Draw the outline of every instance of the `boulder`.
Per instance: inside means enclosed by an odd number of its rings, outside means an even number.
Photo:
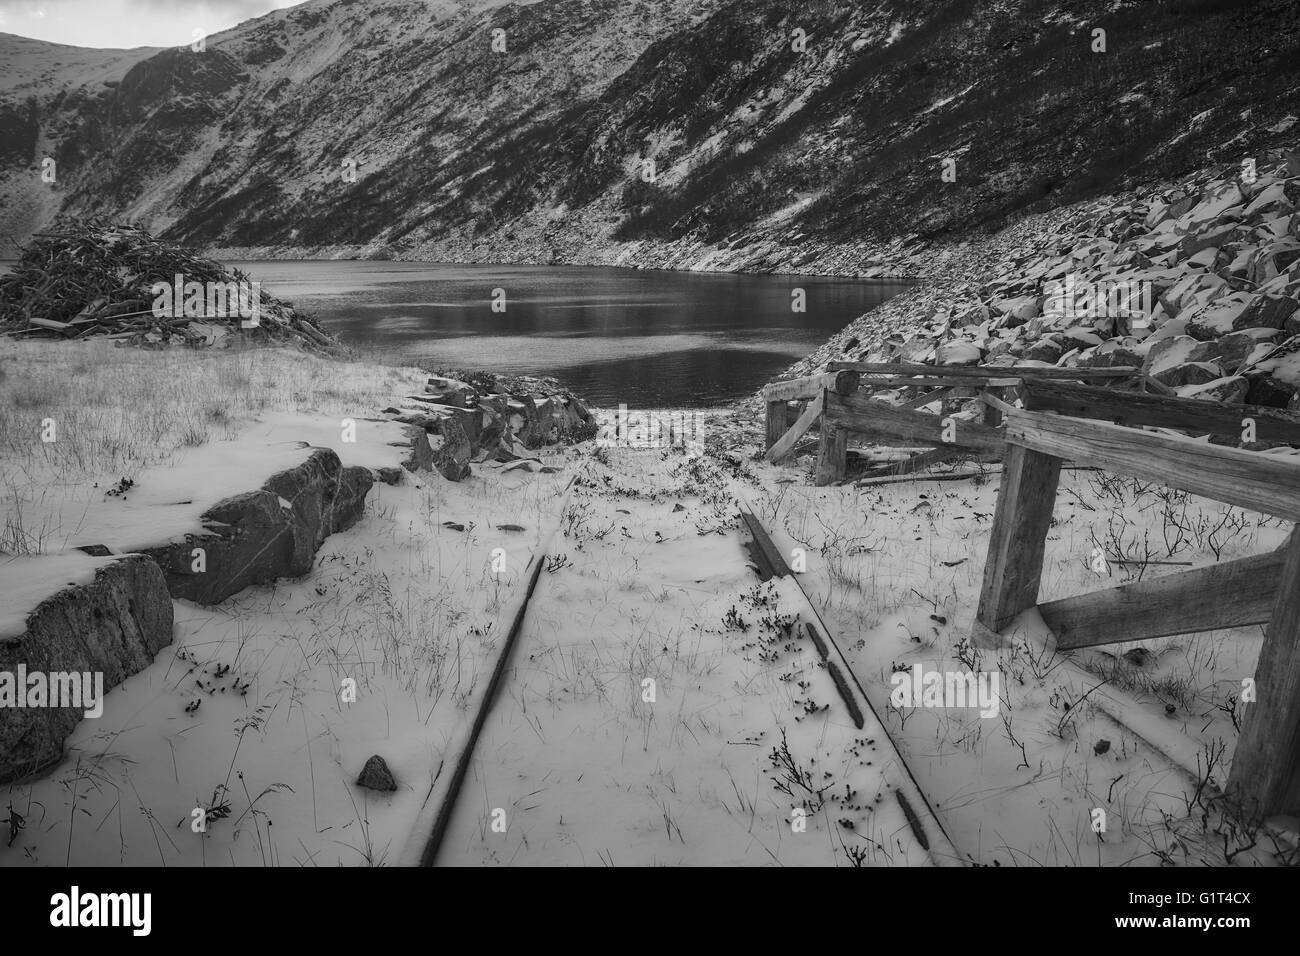
[[[1028,361],[1038,361],[1052,364],[1056,364],[1064,355],[1065,349],[1061,343],[1051,338],[1044,338],[1034,343],[1021,353],[1022,358]]]
[[[379,755],[372,755],[365,764],[356,782],[359,786],[376,791],[385,792],[397,790],[397,785],[394,777],[385,760]]]
[[[1104,351],[1099,349],[1089,354],[1083,353],[1077,363],[1077,367],[1094,368],[1130,367],[1141,367],[1143,358],[1130,349],[1120,347]]]
[[[1190,336],[1204,341],[1215,339],[1242,328],[1253,327],[1259,324],[1246,314],[1252,297],[1248,294],[1237,292],[1218,299],[1213,302],[1198,309],[1188,317],[1187,331]]]
[[[1293,408],[1295,399],[1300,395],[1300,388],[1278,379],[1266,373],[1255,373],[1246,376],[1249,382],[1249,388],[1245,400],[1247,404],[1279,408]]]
[[[465,382],[439,376],[432,376],[428,379],[425,391],[441,404],[452,405],[464,408],[472,408],[477,406],[479,400],[477,390]]]
[[[152,559],[140,553],[103,559],[69,555],[9,558],[0,569],[0,589],[11,602],[24,593],[45,594],[28,610],[20,625],[0,630],[0,784],[42,769],[61,759],[64,741],[92,705],[65,707],[5,707],[4,674],[13,675],[10,691],[16,690],[16,679],[20,666],[29,675],[58,673],[101,674],[103,693],[144,668],[173,639],[173,605],[163,573]],[[50,580],[63,581],[73,576],[82,580],[49,587]]]
[[[1204,383],[1188,385],[1176,388],[1178,395],[1185,398],[1194,398],[1229,403],[1244,403],[1249,390],[1249,381],[1241,376],[1227,376]]]
[[[1282,335],[1278,329],[1245,329],[1230,333],[1216,340],[1202,342],[1195,346],[1185,359],[1192,362],[1216,361],[1227,370],[1232,371],[1240,368],[1255,358],[1263,356],[1259,350],[1279,341]]]
[[[1152,373],[1151,377],[1164,385],[1176,387],[1200,385],[1214,381],[1223,377],[1223,370],[1216,362],[1185,362]]]
[[[966,366],[979,364],[982,356],[981,351],[974,343],[961,340],[954,340],[940,345],[936,351],[936,364],[943,366]]]
[[[1187,214],[1190,224],[1196,224],[1221,217],[1233,207],[1242,203],[1245,198],[1235,182],[1227,181],[1207,188],[1198,202]]]
[[[1212,228],[1203,233],[1190,235],[1180,241],[1177,247],[1177,257],[1178,261],[1188,260],[1201,252],[1212,248],[1216,250],[1228,243],[1231,239],[1236,229],[1233,225]]]
[[[1255,284],[1262,284],[1288,269],[1293,263],[1300,259],[1300,241],[1288,236],[1268,243],[1260,247],[1250,261],[1246,277]]]
[[[1300,388],[1300,338],[1289,339],[1276,349],[1272,350],[1270,356],[1256,364],[1255,371],[1266,373],[1278,381],[1290,387]]]
[[[1190,336],[1173,336],[1175,337],[1157,339],[1147,352],[1148,372],[1150,376],[1190,361],[1193,353],[1202,344]]]
[[[1239,321],[1237,328],[1257,328],[1282,329],[1289,318],[1300,309],[1300,302],[1288,296],[1264,294],[1257,294],[1251,297]]]
[[[1227,282],[1221,277],[1213,274],[1199,273],[1190,273],[1170,286],[1159,296],[1159,303],[1166,315],[1175,316],[1190,306],[1202,306],[1216,298],[1229,292]]]
[[[428,440],[426,429],[415,424],[406,424],[403,429],[407,437],[410,455],[402,461],[402,467],[411,472],[434,470],[433,450]]]
[[[163,570],[171,596],[213,605],[246,587],[284,577],[298,577],[310,572],[318,549],[328,535],[352,526],[364,512],[365,498],[374,482],[370,470],[361,466],[344,467],[334,450],[314,447],[303,464],[272,476],[260,489],[224,498],[202,515],[206,534],[187,535],[184,541],[145,550]],[[203,549],[203,568],[196,571],[193,549]]]
[[[450,481],[459,481],[470,475],[470,464],[474,450],[472,444],[458,421],[453,419],[446,422],[436,440],[438,445],[433,449],[433,466],[445,478]]]

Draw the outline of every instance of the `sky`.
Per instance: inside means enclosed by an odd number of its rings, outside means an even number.
[[[196,28],[210,35],[272,10],[296,5],[302,0],[0,0],[0,31],[55,42],[87,47],[127,48],[139,46],[177,46],[190,43]]]

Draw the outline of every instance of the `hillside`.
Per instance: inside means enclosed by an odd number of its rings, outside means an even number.
[[[128,215],[166,237],[215,250],[254,250],[259,254],[621,263],[706,268],[824,270],[821,248],[855,249],[838,271],[858,271],[889,258],[889,240],[939,241],[991,230],[1023,214],[1174,177],[1280,143],[1272,132],[1300,86],[1300,9],[1285,0],[1116,2],[882,0],[867,4],[811,2],[794,9],[770,0],[640,2],[555,0],[524,4],[317,1],[252,20],[210,39],[206,51],[165,50],[134,63],[127,55],[85,69],[86,82],[63,92],[19,79],[0,101],[0,123],[26,123],[24,137],[8,142],[0,175],[0,230],[20,239],[59,216]],[[58,184],[41,184],[39,161],[47,152],[58,162]],[[42,59],[26,54],[13,61],[25,77]],[[1094,52],[1093,29],[1106,30],[1106,52]],[[492,52],[493,30],[504,30],[506,52]],[[940,179],[946,159],[955,160],[955,182]],[[641,176],[653,160],[654,182]]]

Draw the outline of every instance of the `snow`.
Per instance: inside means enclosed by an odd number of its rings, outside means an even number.
[[[68,741],[65,764],[31,786],[9,788],[16,806],[45,805],[49,816],[30,856],[0,848],[0,866],[22,862],[103,865],[134,863],[206,865],[391,865],[409,833],[444,748],[464,721],[463,697],[484,678],[501,623],[495,614],[517,585],[556,477],[512,472],[491,487],[479,480],[455,486],[434,477],[394,487],[376,484],[361,525],[328,538],[317,559],[318,570],[306,579],[250,589],[212,609],[177,601],[176,641],[147,668],[109,693],[102,718],[81,724]],[[66,820],[54,809],[67,802],[65,784],[75,790],[77,806],[105,825],[100,838],[67,842]],[[374,794],[352,784],[367,757],[382,753],[400,784],[393,794]],[[210,821],[207,836],[190,832],[191,811],[228,801],[235,807],[230,819]],[[492,549],[506,548],[507,572],[495,577],[490,571]],[[343,678],[357,681],[356,703],[340,700]],[[495,530],[507,522],[526,526],[522,534]],[[442,528],[443,520],[465,523],[465,533]]]
[[[926,866],[933,862],[912,837],[905,816],[886,784],[902,772],[881,730],[856,731],[809,639],[777,641],[777,661],[763,659],[762,616],[797,612],[803,601],[791,580],[760,587],[742,559],[737,533],[700,534],[700,504],[687,497],[685,510],[675,511],[673,468],[653,452],[614,452],[623,480],[635,472],[635,494],[603,494],[581,489],[572,498],[590,529],[615,528],[599,541],[579,532],[559,545],[572,563],[538,583],[507,683],[488,720],[440,857],[439,865],[821,865],[841,842],[867,848],[872,862]],[[852,819],[853,830],[833,822],[828,812],[809,814],[808,833],[793,831],[792,799],[769,783],[770,755],[783,730],[792,752],[809,761],[837,819]],[[726,626],[723,618],[735,607],[750,625],[745,632]],[[830,708],[799,719],[802,700]],[[496,812],[504,811],[505,833],[491,828]],[[654,681],[654,701],[646,701],[646,680]]]
[[[944,483],[915,479],[863,487],[810,487],[808,458],[780,467],[751,459],[759,423],[709,411],[707,436],[734,448],[691,459],[672,450],[581,447],[534,453],[559,473],[481,465],[461,484],[428,474],[373,488],[359,524],[326,540],[309,575],[249,589],[214,608],[176,601],[176,642],[107,696],[103,717],[76,728],[61,766],[0,796],[32,822],[0,864],[395,865],[419,856],[440,789],[474,718],[529,566],[553,526],[559,527],[450,821],[440,865],[945,865],[969,859],[999,865],[1149,865],[1222,853],[1186,811],[1207,761],[1218,785],[1235,744],[1241,679],[1254,673],[1258,627],[1142,641],[1150,662],[1129,664],[1122,643],[1060,656],[1035,612],[1018,620],[1002,650],[978,650],[969,643],[998,489],[997,471]],[[1041,601],[1179,570],[1143,560],[1206,565],[1279,546],[1288,524],[1089,471],[1065,471],[1046,550]],[[107,529],[126,541],[177,532],[201,513],[201,501],[177,502],[184,488],[208,500],[251,487],[314,445],[333,447],[348,464],[391,466],[398,427],[356,418],[358,442],[344,442],[343,418],[307,410],[265,413],[227,436],[140,471],[125,496],[90,502],[80,529]],[[895,671],[996,675],[999,712],[891,704]],[[0,571],[9,630],[19,625],[9,594],[30,605],[64,580],[86,580],[101,560],[76,555],[20,560],[58,573]],[[735,503],[745,499],[798,570],[812,612],[790,579],[761,585],[751,570]],[[860,731],[802,627],[813,614],[829,629],[868,702]],[[953,844],[924,851],[916,841],[895,792],[925,794]],[[362,765],[376,753],[392,768],[399,789],[377,794],[354,784]],[[217,809],[204,834],[187,826],[195,809]],[[68,831],[69,808],[85,809],[90,828]],[[1094,810],[1109,815],[1104,841],[1091,830]],[[903,449],[869,448],[873,459],[898,458]],[[1268,863],[1264,850],[1236,858]]]
[[[100,543],[117,553],[136,551],[181,540],[205,532],[201,516],[217,502],[238,493],[255,490],[276,473],[296,467],[310,456],[312,447],[333,447],[345,466],[397,467],[407,453],[392,444],[407,441],[400,424],[356,420],[356,442],[344,442],[341,417],[280,412],[268,413],[233,439],[220,439],[178,452],[173,463],[145,468],[133,479],[134,484],[121,495],[110,495],[103,486],[85,497],[45,497],[25,515],[25,519],[57,530],[57,540],[64,549]]]
[[[27,617],[40,603],[66,587],[90,585],[98,569],[117,560],[112,557],[94,557],[78,552],[66,554],[43,556],[0,556],[0,594],[5,598],[0,604],[0,640],[21,635],[26,629]]]

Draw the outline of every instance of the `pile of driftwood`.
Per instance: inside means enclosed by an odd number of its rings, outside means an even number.
[[[149,348],[176,345],[224,347],[237,342],[248,344],[291,343],[317,353],[339,354],[346,350],[310,318],[295,311],[292,306],[266,293],[244,273],[159,241],[139,227],[99,221],[64,227],[60,231],[35,235],[10,274],[0,277],[0,335],[45,335],[73,339],[102,336]],[[158,284],[166,284],[172,292],[160,298]]]

